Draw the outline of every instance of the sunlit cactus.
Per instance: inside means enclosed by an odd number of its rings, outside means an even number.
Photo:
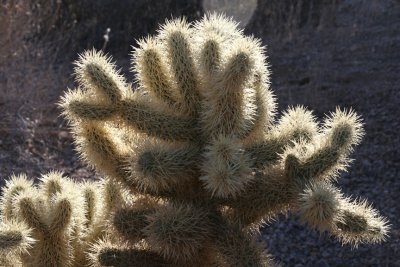
[[[107,232],[105,226],[112,208],[116,203],[107,199],[107,195],[113,194],[112,198],[118,198],[119,188],[110,193],[115,186],[105,181],[99,182],[87,182],[78,184],[56,172],[51,172],[42,176],[38,185],[34,185],[25,175],[13,176],[7,183],[3,190],[0,209],[1,214],[0,235],[0,254],[2,258],[1,266],[30,266],[34,267],[41,266],[45,267],[64,266],[84,266],[89,264],[88,254],[93,244],[105,236]]]
[[[269,75],[263,48],[258,40],[245,36],[233,21],[218,15],[206,15],[201,21],[191,24],[182,19],[167,21],[155,37],[147,37],[139,41],[133,52],[132,62],[138,86],[135,90],[123,79],[109,57],[95,51],[85,52],[75,66],[79,87],[66,93],[61,102],[65,114],[71,123],[78,149],[83,159],[103,174],[124,185],[138,199],[130,203],[125,203],[114,214],[110,222],[121,240],[113,243],[109,240],[99,244],[92,255],[94,265],[101,266],[101,261],[113,254],[114,266],[135,256],[156,254],[173,266],[267,266],[272,264],[262,247],[255,240],[260,224],[278,214],[292,210],[305,223],[317,229],[330,232],[341,241],[355,246],[363,242],[375,243],[384,240],[388,229],[386,220],[365,202],[357,202],[345,197],[333,184],[340,171],[345,170],[349,162],[348,156],[363,134],[361,119],[351,110],[337,109],[319,126],[311,112],[301,106],[290,108],[275,122],[275,100],[269,88]],[[155,257],[153,267],[160,259]]]
[[[65,94],[60,103],[64,114],[70,123],[77,149],[82,159],[108,179],[100,191],[91,185],[81,186],[79,198],[58,190],[57,179],[53,183],[43,179],[40,195],[32,198],[32,189],[24,182],[17,188],[5,190],[5,196],[16,195],[15,200],[3,199],[5,215],[27,218],[26,223],[34,233],[52,225],[42,217],[37,206],[44,205],[48,218],[57,217],[55,230],[62,235],[80,235],[80,227],[90,227],[94,224],[104,225],[87,232],[82,236],[92,236],[81,251],[89,251],[85,258],[91,266],[272,266],[273,262],[268,255],[264,246],[257,240],[260,226],[266,221],[288,211],[298,215],[301,221],[317,230],[329,232],[345,244],[375,243],[386,239],[388,228],[387,221],[364,201],[356,201],[344,196],[334,184],[340,172],[345,171],[349,164],[349,154],[360,141],[363,134],[361,119],[353,110],[337,109],[319,125],[311,112],[301,106],[288,108],[280,119],[275,119],[275,99],[269,87],[269,71],[261,42],[253,37],[245,37],[234,21],[213,13],[194,23],[187,23],[184,18],[168,21],[160,27],[157,35],[140,40],[132,55],[132,69],[136,75],[137,89],[125,81],[110,58],[94,50],[85,52],[77,62],[75,71],[79,86]],[[72,253],[68,241],[56,253],[63,257]],[[31,236],[41,242],[40,234]],[[107,212],[98,214],[104,208]]]

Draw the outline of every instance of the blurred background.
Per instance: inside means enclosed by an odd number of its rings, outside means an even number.
[[[61,118],[56,104],[65,88],[74,86],[72,62],[87,48],[102,49],[114,58],[128,78],[132,79],[128,54],[138,38],[155,33],[157,26],[168,18],[186,16],[191,21],[198,19],[207,11],[223,12],[239,21],[246,33],[260,38],[267,47],[271,72],[272,88],[277,96],[280,113],[289,105],[302,104],[315,111],[315,115],[320,118],[337,107],[352,107],[363,117],[367,135],[354,154],[354,162],[348,173],[344,173],[337,183],[346,194],[367,198],[391,223],[391,235],[383,245],[363,245],[356,249],[346,248],[329,236],[310,230],[298,223],[295,216],[283,217],[262,229],[262,240],[276,261],[286,266],[400,266],[400,80],[400,0],[164,0],[160,1],[140,0],[36,0],[1,0],[0,13],[0,186],[13,173],[27,172],[33,179],[55,168],[77,179],[94,178],[95,174],[78,159],[65,121]]]

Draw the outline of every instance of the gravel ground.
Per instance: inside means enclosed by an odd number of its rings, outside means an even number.
[[[400,75],[400,5],[398,1],[371,1],[370,10],[362,10],[352,4],[365,1],[341,1],[335,14],[335,24],[331,27],[321,29],[305,28],[293,35],[279,38],[264,33],[260,27],[255,28],[249,27],[246,31],[261,37],[267,46],[272,73],[272,87],[277,96],[280,112],[290,105],[302,104],[312,109],[319,118],[323,118],[324,114],[334,110],[336,106],[353,107],[364,119],[366,135],[363,141],[354,154],[354,162],[348,173],[344,173],[338,181],[338,185],[346,195],[367,198],[380,213],[389,219],[391,226],[390,236],[385,243],[378,245],[361,245],[357,250],[347,246],[342,247],[334,238],[312,231],[298,223],[295,216],[280,217],[262,230],[263,238],[270,253],[285,266],[335,266],[339,267],[356,266],[400,266],[400,167],[400,120]],[[12,173],[26,172],[32,177],[37,177],[42,173],[54,169],[62,170],[67,174],[81,180],[95,175],[89,170],[79,161],[71,143],[71,137],[63,121],[56,117],[59,112],[53,104],[41,109],[23,103],[14,113],[7,112],[7,105],[0,100],[0,183]],[[34,114],[41,114],[46,120]]]

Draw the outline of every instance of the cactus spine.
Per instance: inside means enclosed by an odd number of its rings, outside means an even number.
[[[80,228],[95,224],[108,225],[107,231],[95,230],[96,234],[82,234],[90,266],[272,266],[272,262],[256,239],[259,227],[264,221],[288,210],[295,212],[305,224],[322,231],[329,231],[343,243],[349,243],[355,246],[363,242],[375,243],[385,239],[388,228],[386,220],[365,202],[357,202],[346,197],[332,184],[340,172],[348,167],[350,151],[360,142],[363,132],[361,118],[354,111],[337,109],[319,126],[311,112],[300,106],[288,109],[279,120],[275,121],[275,99],[269,87],[269,74],[263,48],[258,40],[244,35],[235,22],[222,16],[213,14],[191,24],[182,19],[167,21],[155,36],[143,38],[133,52],[132,63],[139,87],[133,90],[116,69],[110,58],[94,50],[82,54],[76,65],[77,89],[67,91],[61,101],[63,112],[71,124],[77,149],[84,160],[111,181],[101,192],[87,185],[78,198],[73,199],[61,189],[64,184],[55,179],[53,183],[44,178],[41,189],[43,203],[32,197],[30,186],[8,187],[3,202],[4,214],[14,215],[13,205],[18,218],[25,218],[39,245],[46,231],[63,240],[63,247],[56,247],[64,265],[72,264],[70,248],[72,234],[79,235]],[[121,185],[128,193],[109,194],[111,184]],[[112,211],[110,216],[98,214],[103,206]],[[45,216],[39,213],[39,205],[46,207]],[[31,249],[29,241],[19,252]],[[10,202],[9,196],[15,194],[19,196]],[[57,208],[46,206],[49,201]]]

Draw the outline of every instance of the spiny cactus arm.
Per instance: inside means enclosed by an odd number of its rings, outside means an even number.
[[[279,119],[278,125],[271,129],[271,133],[266,135],[260,143],[260,141],[252,143],[246,145],[246,150],[253,162],[253,166],[257,168],[261,168],[275,163],[282,157],[280,156],[288,146],[292,146],[293,142],[300,141],[311,142],[316,138],[318,130],[317,124],[314,117],[310,111],[307,111],[303,106],[297,106],[299,107],[290,108],[285,112],[280,120]]]
[[[108,209],[107,205],[101,195],[102,189],[99,182],[86,182],[81,185],[82,189],[81,212],[79,221],[73,220],[72,245],[74,249],[74,257],[77,267],[80,263],[83,267],[87,263],[86,255],[91,243],[105,236],[109,229],[107,227],[107,220],[111,211]]]
[[[136,188],[127,178],[125,173],[122,168],[124,165],[126,150],[119,140],[112,134],[111,130],[99,124],[91,122],[93,123],[76,123],[73,127],[78,131],[74,133],[77,149],[81,156],[87,163],[103,173],[125,184],[130,188]]]
[[[112,103],[107,99],[99,97],[91,91],[86,89],[81,85],[73,90],[69,89],[65,92],[58,104],[62,110],[62,115],[66,117],[68,121],[73,122],[83,120],[110,120],[114,119],[119,109],[117,105]]]
[[[218,245],[219,251],[223,256],[223,257],[228,264],[228,266],[235,266],[258,267],[269,267],[273,265],[270,259],[265,255],[265,251],[261,245],[256,243],[257,241],[251,237],[241,234],[237,228],[236,231],[228,231],[228,233],[224,233],[224,240],[219,240]]]
[[[323,132],[316,147],[312,149],[302,149],[294,148],[293,152],[289,149],[285,151],[287,164],[290,164],[291,173],[287,173],[292,177],[296,177],[296,181],[303,183],[314,180],[324,180],[331,179],[337,175],[339,170],[344,170],[348,163],[347,156],[360,141],[363,134],[362,125],[360,121],[360,117],[352,111],[344,111],[337,109],[331,116],[327,118],[324,124]]]
[[[197,122],[193,119],[185,117],[172,115],[168,112],[153,110],[155,109],[133,99],[128,99],[121,102],[121,118],[125,121],[127,125],[132,127],[151,136],[160,138],[169,141],[195,141],[198,137]]]
[[[162,241],[169,244],[170,250],[174,240],[177,246],[180,241],[186,242],[184,238],[188,239],[189,238],[194,242],[199,242],[199,234],[197,239],[188,233],[192,231],[196,232],[198,226],[204,225],[204,217],[192,216],[187,209],[184,213],[179,214],[176,212],[166,218],[164,216],[160,216],[158,209],[162,210],[166,207],[160,205],[153,201],[148,199],[138,199],[132,207],[126,206],[117,209],[112,216],[113,232],[119,233],[120,239],[129,242],[125,244],[136,244],[140,239],[144,238],[147,240],[146,231],[154,231],[148,229],[148,225],[156,223],[153,219],[157,216],[157,221],[159,225],[151,227],[164,228],[163,231],[168,232],[173,228],[180,233],[179,234],[178,239]],[[201,257],[190,258],[190,261],[175,258],[170,259],[176,263],[172,266],[186,266],[190,263],[190,266],[206,266],[201,264],[205,262],[215,262],[216,259],[211,259],[207,257],[209,253],[208,251],[209,247],[207,245],[207,248],[203,247],[196,249],[194,247],[192,253],[200,253]],[[150,247],[146,250],[151,254],[157,255],[157,258],[162,259],[164,263],[166,262],[165,257],[161,258],[159,249],[151,252],[148,250],[155,250]],[[119,260],[120,254],[124,251],[114,245],[113,255],[115,255]],[[190,219],[192,223],[182,223],[181,220],[186,222]],[[189,228],[193,225],[195,229]],[[134,256],[134,251],[132,251],[132,256]],[[165,212],[166,215],[171,213]],[[209,217],[205,219],[209,221]],[[110,249],[107,253],[111,253]],[[109,245],[108,248],[113,247]],[[175,252],[174,253],[179,254],[179,252]],[[171,258],[169,255],[167,258]],[[173,235],[173,233],[168,234]]]
[[[253,223],[266,216],[272,211],[276,212],[287,209],[295,200],[295,196],[303,191],[311,182],[322,180],[327,180],[337,173],[337,169],[341,169],[346,159],[345,156],[352,150],[353,146],[359,142],[362,135],[362,128],[357,115],[352,112],[337,110],[331,117],[326,120],[323,136],[319,140],[320,144],[315,148],[304,141],[297,142],[292,146],[287,147],[281,156],[282,166],[280,170],[274,170],[275,167],[266,170],[266,176],[262,175],[243,192],[237,199],[233,199],[230,206],[236,208],[236,212],[244,225]],[[271,176],[276,174],[276,178]],[[257,206],[257,210],[253,209]]]
[[[130,91],[130,87],[126,82],[122,75],[116,70],[115,65],[111,60],[111,57],[107,57],[100,51],[92,50],[86,51],[86,52],[80,56],[79,60],[75,62],[75,70],[77,81],[86,89],[93,93],[104,102],[115,104],[119,102],[124,94]]]
[[[275,129],[272,130],[283,139],[298,142],[302,140],[308,142],[312,142],[318,133],[318,125],[314,116],[311,111],[307,110],[305,106],[296,106],[294,107],[290,107],[284,112],[277,125]]]
[[[207,136],[215,137],[221,134],[234,134],[241,136],[247,127],[246,120],[252,120],[255,108],[251,102],[254,102],[255,94],[254,90],[245,88],[253,81],[255,74],[255,59],[258,55],[258,43],[250,38],[239,38],[231,48],[231,54],[227,56],[228,60],[215,75],[209,86],[201,91],[204,97],[201,117],[203,130]],[[247,49],[250,47],[255,49]]]
[[[191,262],[193,258],[196,258],[203,247],[212,238],[213,232],[213,225],[207,210],[193,206],[189,204],[177,204],[168,204],[160,208],[155,212],[147,216],[149,224],[144,230],[146,238],[145,239],[151,249],[161,255],[165,258],[183,266],[187,266]]]
[[[196,58],[196,60],[199,64],[199,72],[202,82],[206,82],[205,86],[207,86],[207,82],[212,78],[215,72],[219,70],[224,59],[223,53],[228,50],[234,41],[243,37],[242,30],[238,28],[238,23],[229,18],[219,14],[206,14],[201,20],[194,22],[193,26],[194,30],[192,34],[192,37],[196,45],[194,46]]]
[[[237,197],[224,200],[224,204],[232,209],[227,213],[231,219],[239,222],[245,227],[254,225],[258,226],[265,221],[281,212],[287,211],[290,205],[295,199],[297,193],[296,188],[293,187],[293,182],[287,177],[282,169],[276,166],[267,169],[263,172],[256,172],[254,179]]]
[[[37,244],[29,251],[32,255],[27,258],[33,266],[42,266],[46,267],[57,266],[64,267],[69,266],[73,258],[73,253],[70,241],[69,229],[71,220],[71,205],[67,198],[60,193],[53,197],[52,201],[55,205],[47,204],[45,200],[40,200],[40,192],[29,192],[29,194],[25,193],[16,201],[17,205],[18,214],[26,223],[32,229],[33,237],[38,240]]]
[[[225,131],[231,134],[230,128],[234,128],[234,134],[241,138],[253,139],[263,133],[271,121],[274,110],[274,103],[273,98],[268,89],[268,70],[264,63],[263,49],[260,45],[258,40],[244,37],[241,30],[237,28],[236,23],[220,15],[210,14],[194,25],[193,39],[197,48],[196,54],[201,82],[201,92],[204,97],[202,105],[203,113],[202,115],[207,134],[213,131],[217,134]],[[224,129],[216,129],[214,124],[222,124],[217,126]]]
[[[76,249],[82,249],[81,245],[76,247],[77,243],[72,236],[74,228],[72,202],[68,198],[72,196],[67,196],[65,191],[56,195],[53,199],[53,204],[49,208],[47,212],[50,216],[49,220],[44,218],[47,222],[48,228],[48,232],[42,232],[40,236],[38,244],[33,257],[33,262],[34,266],[42,266],[46,267],[55,266],[65,267],[70,266],[73,261],[82,259],[82,251],[74,251],[73,244]]]
[[[355,201],[343,196],[339,190],[324,182],[317,182],[308,187],[300,196],[296,210],[300,217],[301,221],[320,231],[328,231],[339,239],[343,244],[349,244],[356,247],[361,243],[379,243],[385,240],[388,234],[389,227],[386,219],[380,216],[377,211],[370,206],[366,201]]]
[[[130,179],[129,173],[125,170],[128,160],[128,152],[126,145],[121,142],[112,132],[111,130],[97,123],[91,122],[86,123],[76,123],[74,128],[78,130],[75,134],[75,141],[77,145],[77,149],[83,159],[90,165],[117,182],[119,182],[131,190],[133,193],[148,194],[160,197],[165,196],[170,196],[170,192],[156,192],[152,191],[148,188],[145,190],[138,185],[135,180]]]
[[[211,195],[224,198],[237,196],[253,178],[251,167],[251,161],[244,152],[244,150],[238,139],[233,137],[218,136],[220,137],[215,138],[210,145],[206,147],[204,155],[203,155],[205,159],[202,165],[202,171],[203,175],[199,178],[203,182],[206,189]]]
[[[23,267],[22,263],[20,259],[15,257],[15,256],[11,254],[8,254],[4,255],[0,255],[0,266],[5,267]]]
[[[196,126],[196,122],[192,119],[180,116],[175,116],[171,114],[156,110],[148,105],[143,101],[139,101],[133,97],[124,99],[117,105],[113,105],[94,102],[93,96],[84,96],[82,100],[82,94],[75,91],[69,91],[64,96],[60,104],[64,110],[63,114],[72,122],[82,120],[87,121],[93,120],[98,121],[107,120],[116,120],[115,114],[119,114],[119,116],[126,125],[152,136],[158,137],[166,140],[175,141],[195,140],[197,135]],[[133,95],[139,95],[138,92]]]
[[[92,103],[86,101],[82,101],[72,100],[68,106],[69,113],[81,119],[88,120],[109,120],[118,111],[118,107],[104,104]]]
[[[203,36],[204,39],[197,41],[201,44],[199,46],[201,49],[198,54],[199,68],[200,73],[199,74],[204,84],[203,86],[205,87],[210,85],[210,81],[215,74],[219,68],[221,63],[221,49],[220,44],[221,38],[218,34],[214,33],[206,33],[207,36]],[[200,33],[202,28],[196,30]],[[201,37],[197,35],[198,38]]]
[[[164,53],[168,54],[168,63],[171,67],[172,76],[175,78],[176,86],[182,97],[182,111],[186,114],[194,116],[198,113],[199,109],[200,100],[198,74],[195,65],[193,55],[193,48],[191,42],[192,29],[185,19],[183,18],[168,21],[164,24],[159,32],[158,38],[160,42],[165,44],[164,49]]]
[[[121,236],[122,239],[127,240],[132,244],[145,237],[141,230],[146,227],[148,223],[145,216],[155,211],[150,209],[142,210],[133,209],[129,210],[125,209],[118,209],[113,216],[113,220],[112,224],[117,233]]]
[[[106,217],[117,207],[121,205],[125,200],[125,195],[126,195],[122,188],[121,184],[116,182],[116,181],[106,177],[100,181],[100,196],[102,196],[103,208],[103,216]]]
[[[137,144],[129,158],[127,168],[131,180],[135,181],[140,187],[156,192],[165,190],[170,191],[175,190],[183,184],[194,182],[199,172],[197,165],[199,158],[200,149],[194,145],[179,145],[155,141],[143,142]]]
[[[289,140],[284,140],[279,137],[273,136],[267,136],[263,141],[251,144],[246,145],[245,148],[246,153],[252,160],[252,167],[255,168],[262,169],[263,167],[267,167],[277,162],[280,158],[279,153],[283,153],[284,149],[290,142]]]
[[[7,255],[12,255],[16,262],[22,254],[27,253],[32,246],[36,241],[32,238],[32,230],[23,222],[18,221],[14,220],[7,220],[0,223],[0,257],[4,257]]]
[[[71,263],[72,256],[71,249],[68,244],[69,238],[63,233],[56,232],[58,229],[63,226],[63,223],[57,223],[63,220],[53,220],[52,225],[49,226],[46,222],[52,218],[43,218],[38,211],[38,209],[45,209],[45,200],[38,200],[38,194],[32,194],[35,192],[30,192],[29,196],[26,193],[16,201],[17,205],[18,214],[26,223],[32,229],[33,237],[38,240],[37,244],[28,252],[33,254],[27,258],[31,262],[32,266],[44,266],[48,267],[53,266],[57,266],[64,267]]]
[[[25,221],[27,225],[36,231],[46,235],[50,233],[58,233],[64,230],[66,226],[70,222],[72,215],[72,205],[80,202],[80,199],[74,191],[75,188],[70,188],[66,189],[67,180],[63,181],[61,175],[63,174],[56,172],[49,172],[51,173],[42,176],[42,183],[38,189],[32,188],[17,197],[15,201],[16,204],[14,208],[21,220]],[[56,183],[56,187],[50,188]],[[71,199],[78,197],[75,201]],[[75,209],[80,209],[76,205]],[[55,189],[52,193],[51,189]]]
[[[64,232],[68,235],[69,243],[66,244],[73,248],[72,249],[73,266],[88,266],[87,253],[92,243],[104,237],[109,230],[106,223],[109,217],[110,211],[105,203],[103,203],[103,199],[102,192],[104,192],[104,183],[96,181],[86,181],[82,183],[74,183],[74,191],[78,192],[77,196],[71,197],[73,201],[71,221],[68,227]],[[80,199],[75,201],[77,197]]]
[[[258,243],[256,237],[258,235],[247,230],[244,230],[245,226],[240,224],[237,220],[228,220],[219,214],[215,214],[212,218],[215,226],[214,230],[215,232],[215,236],[213,243],[226,266],[266,267],[272,266],[272,262],[266,254],[262,244]]]
[[[66,267],[72,266],[74,260],[74,256],[72,248],[66,237],[59,236],[56,238],[46,238],[39,241],[37,247],[31,252],[35,253],[28,258],[22,260],[29,260],[29,266],[36,266],[51,267],[55,266]]]
[[[96,223],[96,214],[97,216],[99,211],[98,209],[100,204],[99,201],[99,189],[98,189],[96,184],[92,182],[86,182],[86,183],[82,185],[83,201],[84,201],[83,206],[84,211],[83,211],[85,218],[85,223],[88,228],[92,226]]]
[[[138,42],[139,47],[134,49],[132,60],[133,65],[132,69],[136,74],[137,81],[157,99],[178,110],[182,109],[181,104],[179,101],[179,92],[176,92],[170,79],[171,74],[162,57],[163,48],[162,47],[158,40],[152,37],[147,37]]]
[[[59,235],[71,222],[72,212],[72,208],[71,203],[67,196],[61,194],[57,196],[56,195],[56,200],[53,205],[54,205],[55,210],[54,211],[53,217],[49,225],[49,228],[50,234],[55,235]]]
[[[34,248],[30,251],[31,255],[24,260],[31,262],[32,266],[58,266],[62,267],[77,266],[83,266],[85,263],[85,251],[87,248],[88,237],[91,232],[86,228],[88,220],[85,215],[84,206],[84,201],[83,186],[74,182],[67,177],[62,177],[62,173],[54,172],[50,172],[49,174],[43,175],[36,198],[32,197],[35,207],[35,211],[43,225],[42,229],[38,228],[32,227],[34,236],[38,241]]]
[[[161,208],[159,204],[153,200],[146,198],[142,198],[135,201],[133,205],[125,205],[117,209],[112,215],[111,224],[114,230],[113,232],[117,233],[122,239],[128,241],[131,245],[137,242],[145,237],[143,229],[148,226],[149,222],[147,218],[150,215],[155,212],[157,208]]]
[[[84,223],[83,211],[81,215],[81,204],[80,189],[71,181],[67,178],[62,178],[62,173],[53,171],[42,176],[37,187],[31,186],[13,196],[12,205],[13,220],[4,220],[4,224],[13,226],[9,233],[13,231],[14,237],[17,237],[15,229],[21,228],[19,237],[22,237],[21,246],[25,246],[26,253],[19,253],[24,266],[70,266],[73,258],[77,265],[84,262],[84,252],[79,250],[84,242],[81,231]],[[28,238],[34,238],[35,242],[28,247],[23,245],[27,230],[29,233]],[[17,267],[18,259],[16,255],[12,260]],[[16,238],[12,241],[18,241]],[[0,227],[2,231],[4,228]]]
[[[150,251],[146,245],[142,243],[138,243],[134,246],[130,246],[122,241],[115,242],[111,242],[110,237],[105,238],[93,244],[90,250],[89,256],[90,266],[95,267],[111,266],[118,267],[132,266],[133,267],[149,266],[160,267],[169,267],[176,266],[171,263],[167,261],[158,254],[154,252]]]
[[[338,189],[334,188],[331,184],[324,182],[315,182],[306,187],[304,191],[299,194],[299,198],[295,205],[294,210],[299,216],[301,221],[311,227],[319,230],[322,232],[330,229],[333,221],[338,214],[340,206],[340,201],[342,197]]]
[[[275,116],[276,105],[275,98],[272,92],[269,87],[268,76],[268,68],[263,71],[257,71],[255,74],[254,81],[252,87],[255,91],[254,101],[253,101],[252,105],[254,105],[254,115],[250,117],[245,120],[245,130],[240,137],[245,140],[245,143],[249,144],[253,144],[260,140],[263,140],[265,135],[271,127],[273,121]]]
[[[38,196],[38,192],[32,191],[34,190],[29,190],[29,194],[25,193],[17,198],[16,203],[16,210],[21,219],[24,220],[27,225],[31,228],[41,233],[48,233],[49,231],[48,227],[39,214],[37,208],[35,204],[35,200],[37,200]]]
[[[41,203],[41,200],[38,201],[38,210],[45,209],[49,216],[44,215],[42,210],[41,217],[46,218],[46,224],[50,226],[50,231],[59,232],[63,231],[67,224],[74,220],[76,225],[81,224],[82,225],[87,222],[85,215],[84,206],[85,194],[84,190],[90,185],[94,184],[94,182],[88,182],[80,184],[75,182],[61,172],[57,171],[51,171],[41,176],[38,186],[39,194],[44,197],[46,203]]]
[[[9,220],[16,219],[13,210],[13,201],[18,194],[28,190],[33,187],[33,182],[27,178],[25,174],[20,174],[18,175],[12,175],[9,180],[6,181],[5,187],[3,187],[3,191],[2,195],[0,199],[0,214],[3,220]]]
[[[367,201],[356,201],[345,198],[340,200],[340,206],[338,214],[334,221],[334,225],[331,231],[344,244],[349,244],[356,247],[361,243],[380,243],[385,240],[388,235],[389,227],[387,219],[380,216],[378,212],[374,209],[371,206]]]
[[[81,88],[72,91],[68,91],[61,100],[60,105],[63,109],[63,113],[69,120],[73,122],[77,120],[116,120],[114,115],[119,114],[121,119],[134,128],[151,136],[155,136],[169,140],[195,140],[195,133],[196,123],[189,117],[178,116],[170,111],[166,112],[165,108],[147,103],[148,97],[141,96],[140,92],[132,93],[130,88],[115,71],[113,66],[108,58],[106,58],[100,53],[89,51],[77,62],[76,72]],[[93,65],[99,66],[93,69]],[[100,67],[100,63],[105,65]]]
[[[0,256],[4,253],[8,253],[10,251],[15,250],[13,249],[23,250],[24,244],[24,239],[28,238],[25,235],[25,238],[23,234],[21,231],[13,230],[8,230],[0,229]]]
[[[66,183],[70,182],[67,177],[63,177],[62,178],[63,174],[62,172],[54,171],[50,171],[50,172],[41,176],[40,179],[39,190],[43,193],[45,197],[49,200],[53,199],[56,195],[64,191],[65,187],[67,187]]]

